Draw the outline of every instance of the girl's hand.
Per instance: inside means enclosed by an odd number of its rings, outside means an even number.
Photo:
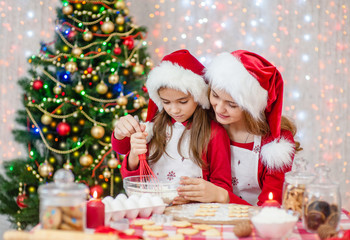
[[[138,156],[141,154],[145,154],[147,151],[147,141],[146,143],[147,132],[137,132],[133,134],[132,134],[130,138],[130,147],[131,147],[129,156],[128,161],[128,169],[130,170],[136,170],[139,164],[139,160]]]
[[[176,197],[175,197],[172,203],[174,205],[185,204],[190,202],[190,201],[183,198],[183,197],[178,196]]]
[[[134,118],[134,117],[130,115],[128,115],[121,117],[117,122],[114,131],[114,135],[116,139],[121,140],[125,138],[126,137],[131,137],[131,135],[137,132],[143,132],[145,129],[145,125],[139,123],[139,121]]]
[[[229,202],[229,198],[227,190],[215,185],[212,183],[200,178],[181,177],[180,184],[183,185],[178,188],[179,196],[184,198],[186,200],[200,202],[210,202],[227,203]]]

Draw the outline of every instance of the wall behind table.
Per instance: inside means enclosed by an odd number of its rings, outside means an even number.
[[[349,99],[350,24],[349,17],[350,3],[345,0],[332,1],[322,0],[316,2],[301,0],[297,1],[275,0],[267,2],[262,0],[250,1],[239,0],[235,1],[219,1],[129,0],[128,4],[130,9],[130,16],[134,17],[135,23],[147,26],[149,31],[147,39],[153,60],[157,65],[163,55],[180,48],[186,48],[193,52],[206,66],[218,52],[245,49],[259,53],[275,64],[281,72],[285,81],[284,106],[284,114],[293,118],[299,127],[298,138],[305,149],[302,154],[310,163],[311,168],[320,163],[325,163],[332,168],[331,176],[340,183],[344,207],[350,210],[350,194],[349,179],[350,132],[348,103]],[[16,1],[0,1],[0,121],[0,162],[26,155],[25,149],[14,141],[11,130],[17,127],[14,113],[22,107],[20,100],[22,94],[16,80],[25,75],[28,68],[27,57],[38,52],[41,40],[49,42],[53,39],[55,14],[54,8],[60,4],[60,0],[18,0]]]

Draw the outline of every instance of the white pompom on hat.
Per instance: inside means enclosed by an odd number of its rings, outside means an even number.
[[[194,101],[200,104],[204,109],[208,109],[210,105],[207,93],[208,91],[208,85],[204,79],[204,67],[196,58],[192,56],[188,50],[178,50],[164,57],[159,65],[152,69],[148,76],[146,83],[146,85],[150,98],[150,105],[154,104],[158,107],[152,106],[148,109],[147,120],[151,120],[154,116],[157,110],[163,110],[162,102],[159,96],[158,91],[160,88],[165,87],[178,90],[186,94],[189,93],[194,97]]]

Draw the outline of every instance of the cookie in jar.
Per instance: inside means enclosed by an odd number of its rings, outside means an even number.
[[[40,222],[43,229],[56,229],[60,230],[83,231],[85,226],[86,201],[88,192],[88,187],[83,184],[74,183],[74,175],[70,170],[60,169],[54,174],[54,182],[43,185],[40,186],[38,191],[40,196]]]

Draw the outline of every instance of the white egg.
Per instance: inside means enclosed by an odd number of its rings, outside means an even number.
[[[105,211],[111,211],[112,209],[112,203],[114,199],[112,199],[114,198],[110,196],[106,196],[106,197],[102,199],[103,204],[104,202],[105,207]]]
[[[139,202],[139,207],[143,208],[145,207],[149,207],[153,206],[152,201],[150,197],[146,195],[142,195],[139,199],[138,204]]]
[[[152,204],[152,206],[157,206],[164,205],[164,203],[161,197],[157,196],[152,196],[151,200]]]
[[[136,202],[139,202],[140,198],[140,196],[138,195],[134,195],[136,194],[132,195],[128,198],[131,199],[132,199]]]
[[[126,199],[124,202],[125,209],[134,209],[138,208],[138,203],[132,199],[128,198],[130,199]]]
[[[117,195],[116,198],[117,199],[123,201],[124,201],[128,198],[127,197],[124,193],[121,193]]]
[[[112,210],[114,211],[118,211],[125,210],[125,207],[123,202],[117,199],[115,199],[113,200],[111,206],[112,204]]]

